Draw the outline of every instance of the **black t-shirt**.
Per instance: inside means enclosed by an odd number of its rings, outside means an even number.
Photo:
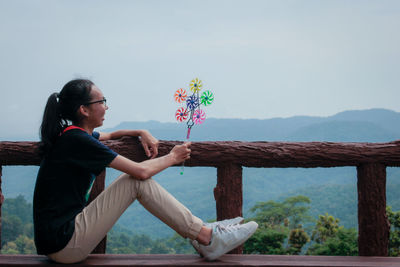
[[[33,205],[35,245],[36,243],[37,253],[45,255],[56,252],[64,248],[72,237],[75,227],[74,222],[76,215],[82,211],[86,204],[88,195],[95,177],[101,173],[104,169],[118,155],[99,141],[99,133],[95,132],[91,135],[81,129],[74,128],[63,133],[57,140],[52,149],[42,160],[38,174],[35,187]]]

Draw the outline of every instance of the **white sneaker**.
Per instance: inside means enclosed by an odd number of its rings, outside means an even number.
[[[203,224],[205,227],[213,229],[216,225],[221,225],[225,227],[230,226],[228,225],[233,225],[242,223],[244,220],[244,218],[239,216],[238,217],[230,219],[226,219],[221,221],[218,221],[210,223],[203,223]],[[194,240],[190,240],[191,245],[192,245],[197,252],[198,252],[201,257],[203,257],[199,249],[199,245],[198,241]]]
[[[244,220],[244,218],[239,216],[239,217],[234,218],[230,219],[226,219],[221,221],[218,221],[210,223],[203,223],[203,225],[207,227],[212,229],[214,226],[219,225],[225,226],[225,227],[229,225],[239,224],[243,222]]]
[[[240,245],[244,243],[255,232],[258,227],[258,223],[251,221],[245,224],[241,224],[229,225],[225,227],[221,225],[216,225],[213,229],[211,243],[207,246],[199,244],[199,251],[204,257],[207,261],[212,261],[216,259]]]

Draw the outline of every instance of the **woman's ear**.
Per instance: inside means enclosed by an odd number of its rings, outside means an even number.
[[[81,118],[87,118],[89,115],[89,111],[85,105],[82,105],[78,108],[77,113],[78,111],[78,116]]]

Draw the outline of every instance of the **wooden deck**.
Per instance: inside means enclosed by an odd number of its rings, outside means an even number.
[[[106,267],[131,266],[209,266],[253,266],[284,267],[304,267],[308,266],[317,267],[326,267],[330,266],[341,267],[354,267],[358,266],[373,267],[400,267],[400,258],[386,257],[370,257],[316,256],[293,256],[271,255],[224,255],[219,260],[212,262],[207,262],[196,255],[122,255],[100,254],[98,255],[91,255],[86,261],[71,266],[77,267],[90,266]],[[62,264],[57,264],[48,260],[45,256],[29,255],[0,255],[0,266],[67,266]]]

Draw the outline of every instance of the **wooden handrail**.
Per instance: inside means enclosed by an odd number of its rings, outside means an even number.
[[[216,142],[193,142],[191,159],[185,162],[185,166],[208,166],[217,168],[217,185],[214,190],[218,220],[229,218],[242,215],[242,166],[249,167],[330,167],[353,166],[357,167],[358,209],[359,235],[359,256],[388,256],[388,238],[390,226],[386,214],[386,166],[400,166],[400,140],[386,143],[351,143],[329,142],[256,142],[220,141]],[[0,142],[0,165],[39,165],[38,142]],[[145,160],[146,156],[138,138],[125,137],[118,140],[106,141],[105,144],[118,153],[138,162]],[[161,140],[159,148],[159,155],[162,156],[168,153],[174,145],[181,143],[177,141],[165,141]],[[104,189],[104,174],[102,179],[97,179],[96,183],[103,183],[95,188],[92,193],[92,199]],[[104,253],[105,246],[99,251]]]
[[[289,255],[223,255],[216,261],[212,262],[208,262],[196,255],[168,254],[108,254],[104,255],[90,255],[85,261],[69,265],[64,265],[51,261],[46,256],[32,255],[0,255],[0,267],[27,267],[25,266],[34,267],[38,266],[57,267],[71,266],[76,267],[90,267],[94,266],[99,267],[128,267],[178,267],[203,266],[212,267],[232,267],[237,266],[244,267],[248,266],[269,267],[333,267],[396,267],[400,266],[400,258],[396,257],[373,257],[351,256],[321,256]]]
[[[191,159],[184,163],[188,166],[205,166],[216,167],[228,164],[233,164],[248,167],[325,167],[356,166],[367,163],[381,163],[387,166],[400,166],[400,140],[386,143],[351,143],[329,142],[252,142],[230,141],[200,142],[193,142]],[[12,142],[2,141],[0,145],[0,165],[39,165],[38,142]],[[105,144],[118,153],[136,161],[142,161],[146,159],[142,146],[137,138],[124,137],[118,140],[106,141]],[[167,154],[174,145],[182,143],[177,141],[165,141],[161,140],[159,150],[160,157]]]

